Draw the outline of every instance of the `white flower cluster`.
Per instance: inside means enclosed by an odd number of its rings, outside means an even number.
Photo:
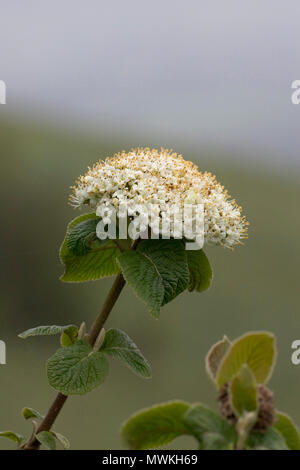
[[[182,231],[182,225],[188,221],[192,223],[193,230],[183,235],[187,238],[196,239],[198,235],[202,235],[205,243],[224,246],[229,248],[241,243],[242,239],[247,237],[247,221],[241,215],[241,210],[224,189],[209,172],[201,173],[193,163],[184,160],[182,156],[164,149],[158,150],[146,148],[137,148],[128,153],[124,151],[97,163],[83,176],[78,179],[70,197],[71,204],[77,207],[83,207],[87,205],[108,222],[113,209],[120,210],[125,207],[130,218],[145,229],[149,227],[164,237],[164,227],[168,228],[170,234],[177,239]],[[184,208],[192,205],[202,207],[202,215],[196,211],[185,211]],[[195,234],[195,227],[202,227],[203,234]],[[155,222],[151,222],[153,214]]]

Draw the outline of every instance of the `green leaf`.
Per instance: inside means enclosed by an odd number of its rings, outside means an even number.
[[[96,229],[97,225],[100,220],[100,217],[92,217],[94,218],[89,218],[81,222],[71,229],[68,235],[67,240],[67,244],[68,248],[72,254],[79,256],[84,255],[93,250],[93,248],[99,248],[106,245],[108,240],[102,240],[98,239],[96,233]]]
[[[258,384],[263,384],[270,378],[273,368],[276,356],[275,338],[272,334],[265,332],[256,332],[252,333],[248,333],[242,336],[235,341],[223,359],[218,370],[216,380],[218,387],[220,388],[226,383],[230,381],[234,375],[236,375],[243,364],[247,364],[254,375]]]
[[[37,440],[43,445],[50,450],[56,450],[56,442],[54,437],[51,432],[46,431],[42,431],[36,435]]]
[[[76,342],[78,335],[78,328],[75,326],[71,326],[67,328],[62,332],[60,339],[61,346],[66,347],[70,346]]]
[[[118,329],[111,329],[106,332],[104,342],[100,350],[104,353],[117,357],[123,360],[130,369],[136,374],[145,378],[151,378],[151,369],[150,365],[136,345],[132,340],[125,332]]]
[[[185,423],[183,418],[190,405],[181,401],[174,401],[151,407],[140,411],[131,417],[122,427],[122,435],[131,449],[141,450],[159,447],[167,444],[179,436],[186,434],[191,434]]]
[[[202,442],[204,432],[205,433],[212,433],[218,436],[226,441],[228,448],[232,446],[236,439],[236,433],[233,427],[220,415],[209,408],[201,404],[196,404],[191,406],[184,416],[184,420],[187,426],[193,434],[198,439]]]
[[[19,445],[23,442],[24,438],[24,436],[20,434],[16,433],[12,431],[2,431],[4,432],[0,432],[0,437],[8,438],[9,439],[15,442]]]
[[[281,412],[276,412],[276,421],[274,427],[283,437],[289,449],[294,450],[300,450],[300,439],[299,432],[295,424],[291,418],[287,415]]]
[[[250,433],[249,438],[248,436],[247,446],[254,449],[280,450],[288,450],[288,448],[283,437],[277,430],[270,426],[265,433],[255,432]]]
[[[65,449],[69,449],[70,447],[70,443],[68,439],[66,437],[59,433],[52,431],[51,432],[51,433],[60,443]]]
[[[181,241],[171,239],[169,240],[145,240],[140,243],[135,251],[130,251],[122,253],[117,259],[124,276],[129,285],[133,288],[137,296],[147,304],[152,314],[156,317],[159,315],[160,307],[169,302],[186,289],[189,281],[189,272],[187,263],[186,252]]]
[[[103,383],[108,373],[108,363],[107,359],[103,353],[94,351],[89,343],[83,340],[81,340],[71,346],[59,349],[47,362],[47,369],[48,379],[51,386],[65,395],[80,394],[86,394]]]
[[[203,450],[232,450],[233,448],[233,443],[229,443],[221,434],[209,432],[206,432],[202,434],[200,444],[200,449]]]
[[[214,382],[217,374],[218,369],[223,358],[229,349],[231,345],[231,343],[225,335],[222,340],[213,345],[209,351],[206,357],[206,368],[207,372],[211,378]]]
[[[258,411],[257,386],[254,375],[247,365],[243,365],[240,369],[238,373],[232,380],[230,387],[230,391],[231,401],[236,415],[241,416],[245,413]]]
[[[47,336],[61,334],[64,332],[69,332],[67,333],[68,335],[70,331],[74,336],[78,329],[75,325],[56,326],[58,325],[49,325],[47,326],[40,326],[26,330],[18,335],[19,338],[25,339],[31,336]]]
[[[203,250],[186,250],[188,265],[190,273],[190,281],[187,289],[191,292],[193,291],[202,292],[209,288],[212,280],[213,274],[211,266],[208,259]]]
[[[22,413],[23,417],[27,420],[29,419],[36,418],[42,420],[43,420],[44,416],[36,410],[32,408],[26,407],[22,409]]]
[[[65,272],[60,279],[65,282],[81,282],[100,279],[104,277],[111,276],[119,272],[119,268],[116,261],[116,256],[121,252],[112,240],[96,241],[90,245],[91,250],[87,251],[81,251],[82,254],[79,254],[78,245],[82,247],[82,242],[75,243],[74,229],[83,222],[98,219],[94,213],[89,213],[76,218],[68,225],[67,232],[65,239],[60,250],[60,258],[65,267]],[[72,250],[68,247],[70,243]],[[74,254],[74,243],[76,247]],[[71,242],[69,239],[71,234]]]

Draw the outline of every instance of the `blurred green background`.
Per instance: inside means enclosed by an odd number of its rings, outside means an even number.
[[[107,324],[124,329],[136,342],[153,366],[153,379],[144,381],[135,376],[121,363],[112,359],[109,378],[102,387],[83,397],[70,397],[56,424],[56,429],[70,438],[73,449],[117,449],[123,446],[119,432],[120,425],[132,412],[155,403],[177,398],[192,402],[200,401],[217,407],[214,388],[205,374],[204,357],[211,344],[226,334],[232,339],[248,330],[270,330],[277,336],[279,353],[277,366],[271,381],[275,394],[277,408],[291,414],[300,426],[300,410],[298,403],[300,384],[300,367],[293,366],[290,359],[292,341],[300,337],[299,286],[299,170],[277,171],[251,164],[251,159],[237,159],[182,144],[177,150],[204,169],[212,171],[244,208],[244,212],[251,224],[248,241],[233,252],[218,248],[206,250],[214,269],[214,281],[210,290],[202,294],[184,294],[163,308],[158,322],[151,317],[142,303],[126,287]],[[78,214],[67,203],[69,187],[90,163],[122,149],[140,145],[159,146],[159,142],[145,141],[126,135],[108,136],[101,132],[97,138],[24,120],[3,119],[0,120],[0,138],[2,151],[0,196],[3,204],[1,231],[1,321],[0,338],[7,343],[7,365],[0,366],[0,430],[10,429],[23,433],[31,432],[30,423],[25,423],[20,413],[23,406],[31,406],[44,413],[56,393],[48,385],[45,370],[45,361],[59,345],[56,337],[19,340],[16,335],[25,329],[42,324],[62,324],[86,322],[89,326],[102,304],[113,279],[81,284],[63,284],[58,279],[63,270],[57,254],[68,222]],[[175,441],[174,447],[193,448],[194,442],[186,438]],[[1,439],[0,449],[13,448],[9,441]]]

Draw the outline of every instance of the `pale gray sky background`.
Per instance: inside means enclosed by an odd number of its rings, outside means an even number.
[[[189,141],[194,145],[239,151],[243,154],[265,159],[277,166],[288,163],[299,165],[299,143],[300,106],[291,104],[291,82],[300,78],[300,2],[296,0],[249,0],[245,1],[155,0],[148,2],[141,0],[50,0],[0,0],[0,78],[7,83],[7,105],[1,107],[0,112],[45,116],[60,126],[65,124],[78,126],[85,130],[96,132],[100,129],[120,130],[152,136],[165,142]]]

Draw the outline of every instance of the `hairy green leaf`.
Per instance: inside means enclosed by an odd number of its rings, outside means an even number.
[[[248,436],[247,446],[254,449],[278,450],[288,450],[288,448],[283,437],[274,427],[269,427],[265,433],[255,432],[250,433],[249,438]]]
[[[68,439],[63,435],[59,433],[52,431],[51,432],[51,433],[57,440],[65,449],[69,449],[70,447],[70,443]]]
[[[226,440],[225,437],[220,434],[211,432],[206,432],[201,435],[200,445],[200,449],[203,450],[232,450],[233,448],[233,443]]]
[[[189,281],[189,273],[185,249],[181,240],[145,240],[140,243],[135,251],[130,251],[122,253],[117,259],[124,276],[129,285],[133,288],[137,296],[147,304],[152,314],[157,318],[161,307],[169,302],[186,289]]]
[[[191,434],[183,419],[185,413],[189,408],[190,405],[181,401],[169,402],[146,409],[140,411],[131,417],[122,427],[122,435],[125,440],[131,449],[141,450],[159,447],[167,444],[179,436],[186,434]]]
[[[34,418],[42,420],[44,417],[40,412],[32,408],[26,407],[22,409],[22,414],[23,416],[26,420],[30,419],[34,419]]]
[[[203,434],[206,433],[212,433],[219,436],[227,442],[227,447],[229,448],[235,442],[236,438],[236,433],[233,427],[221,416],[206,406],[199,404],[195,404],[189,408],[189,410],[185,413],[184,420],[187,426],[194,435],[202,442]]]
[[[2,431],[4,432],[0,432],[0,437],[8,438],[9,439],[15,442],[19,445],[23,442],[24,438],[24,436],[20,434],[16,433],[12,431]]]
[[[70,346],[76,342],[78,335],[78,328],[75,326],[71,326],[65,329],[64,329],[61,335],[60,340],[61,346],[66,347]]]
[[[111,329],[106,332],[104,342],[100,350],[105,353],[119,358],[123,360],[130,369],[135,373],[145,378],[151,378],[151,369],[150,365],[136,345],[132,340],[125,332],[118,329]]]
[[[47,336],[61,334],[65,331],[68,335],[71,334],[75,336],[78,330],[78,328],[74,325],[67,325],[63,326],[53,325],[49,325],[47,326],[40,326],[33,328],[27,330],[19,334],[18,337],[25,339],[31,336]]]
[[[59,349],[47,362],[47,369],[48,379],[51,386],[65,395],[80,394],[85,394],[97,387],[103,383],[108,373],[108,363],[107,359],[103,353],[94,351],[91,346],[85,340],[81,340],[71,346]]]
[[[36,435],[37,440],[43,445],[50,450],[56,450],[56,442],[54,437],[51,432],[46,431],[42,431]]]
[[[283,437],[289,449],[294,450],[300,450],[300,439],[299,432],[295,424],[291,418],[287,415],[281,412],[276,412],[276,421],[274,427]]]
[[[100,220],[100,217],[92,217],[94,218],[89,218],[81,222],[71,229],[68,235],[67,240],[67,244],[68,248],[72,254],[80,256],[80,255],[84,255],[91,251],[92,251],[94,243],[98,247],[104,246],[107,244],[107,240],[102,240],[98,239],[96,233],[96,229],[97,225]]]
[[[206,357],[206,368],[207,372],[211,378],[214,382],[217,374],[218,369],[223,358],[228,351],[231,345],[231,343],[225,335],[222,340],[213,345],[209,351]]]
[[[257,386],[253,372],[249,368],[245,363],[240,369],[238,373],[232,380],[230,387],[230,391],[231,401],[236,414],[241,417],[244,413],[251,412],[258,412]]]
[[[76,218],[68,225],[67,232],[65,239],[60,250],[60,258],[65,267],[65,272],[60,279],[65,282],[81,282],[100,279],[104,277],[111,276],[119,272],[119,268],[116,261],[116,256],[121,252],[112,240],[96,241],[89,245],[91,249],[87,251],[82,249],[82,242],[79,242],[74,233],[75,228],[81,223],[93,220],[98,219],[95,213],[89,213]],[[81,248],[78,249],[78,243]],[[69,244],[72,248],[70,251]],[[71,234],[71,242],[69,239]],[[74,245],[76,247],[74,253]]]
[[[242,336],[235,341],[223,359],[218,370],[216,380],[218,387],[220,388],[227,382],[231,380],[233,376],[237,374],[242,365],[246,363],[254,375],[258,384],[263,384],[269,379],[272,372],[276,356],[275,338],[272,334],[265,332],[256,332],[252,333],[248,333]]]
[[[191,292],[192,291],[203,292],[209,288],[212,280],[213,274],[211,266],[208,259],[203,250],[186,250],[188,265],[190,273],[190,281],[187,289]]]

